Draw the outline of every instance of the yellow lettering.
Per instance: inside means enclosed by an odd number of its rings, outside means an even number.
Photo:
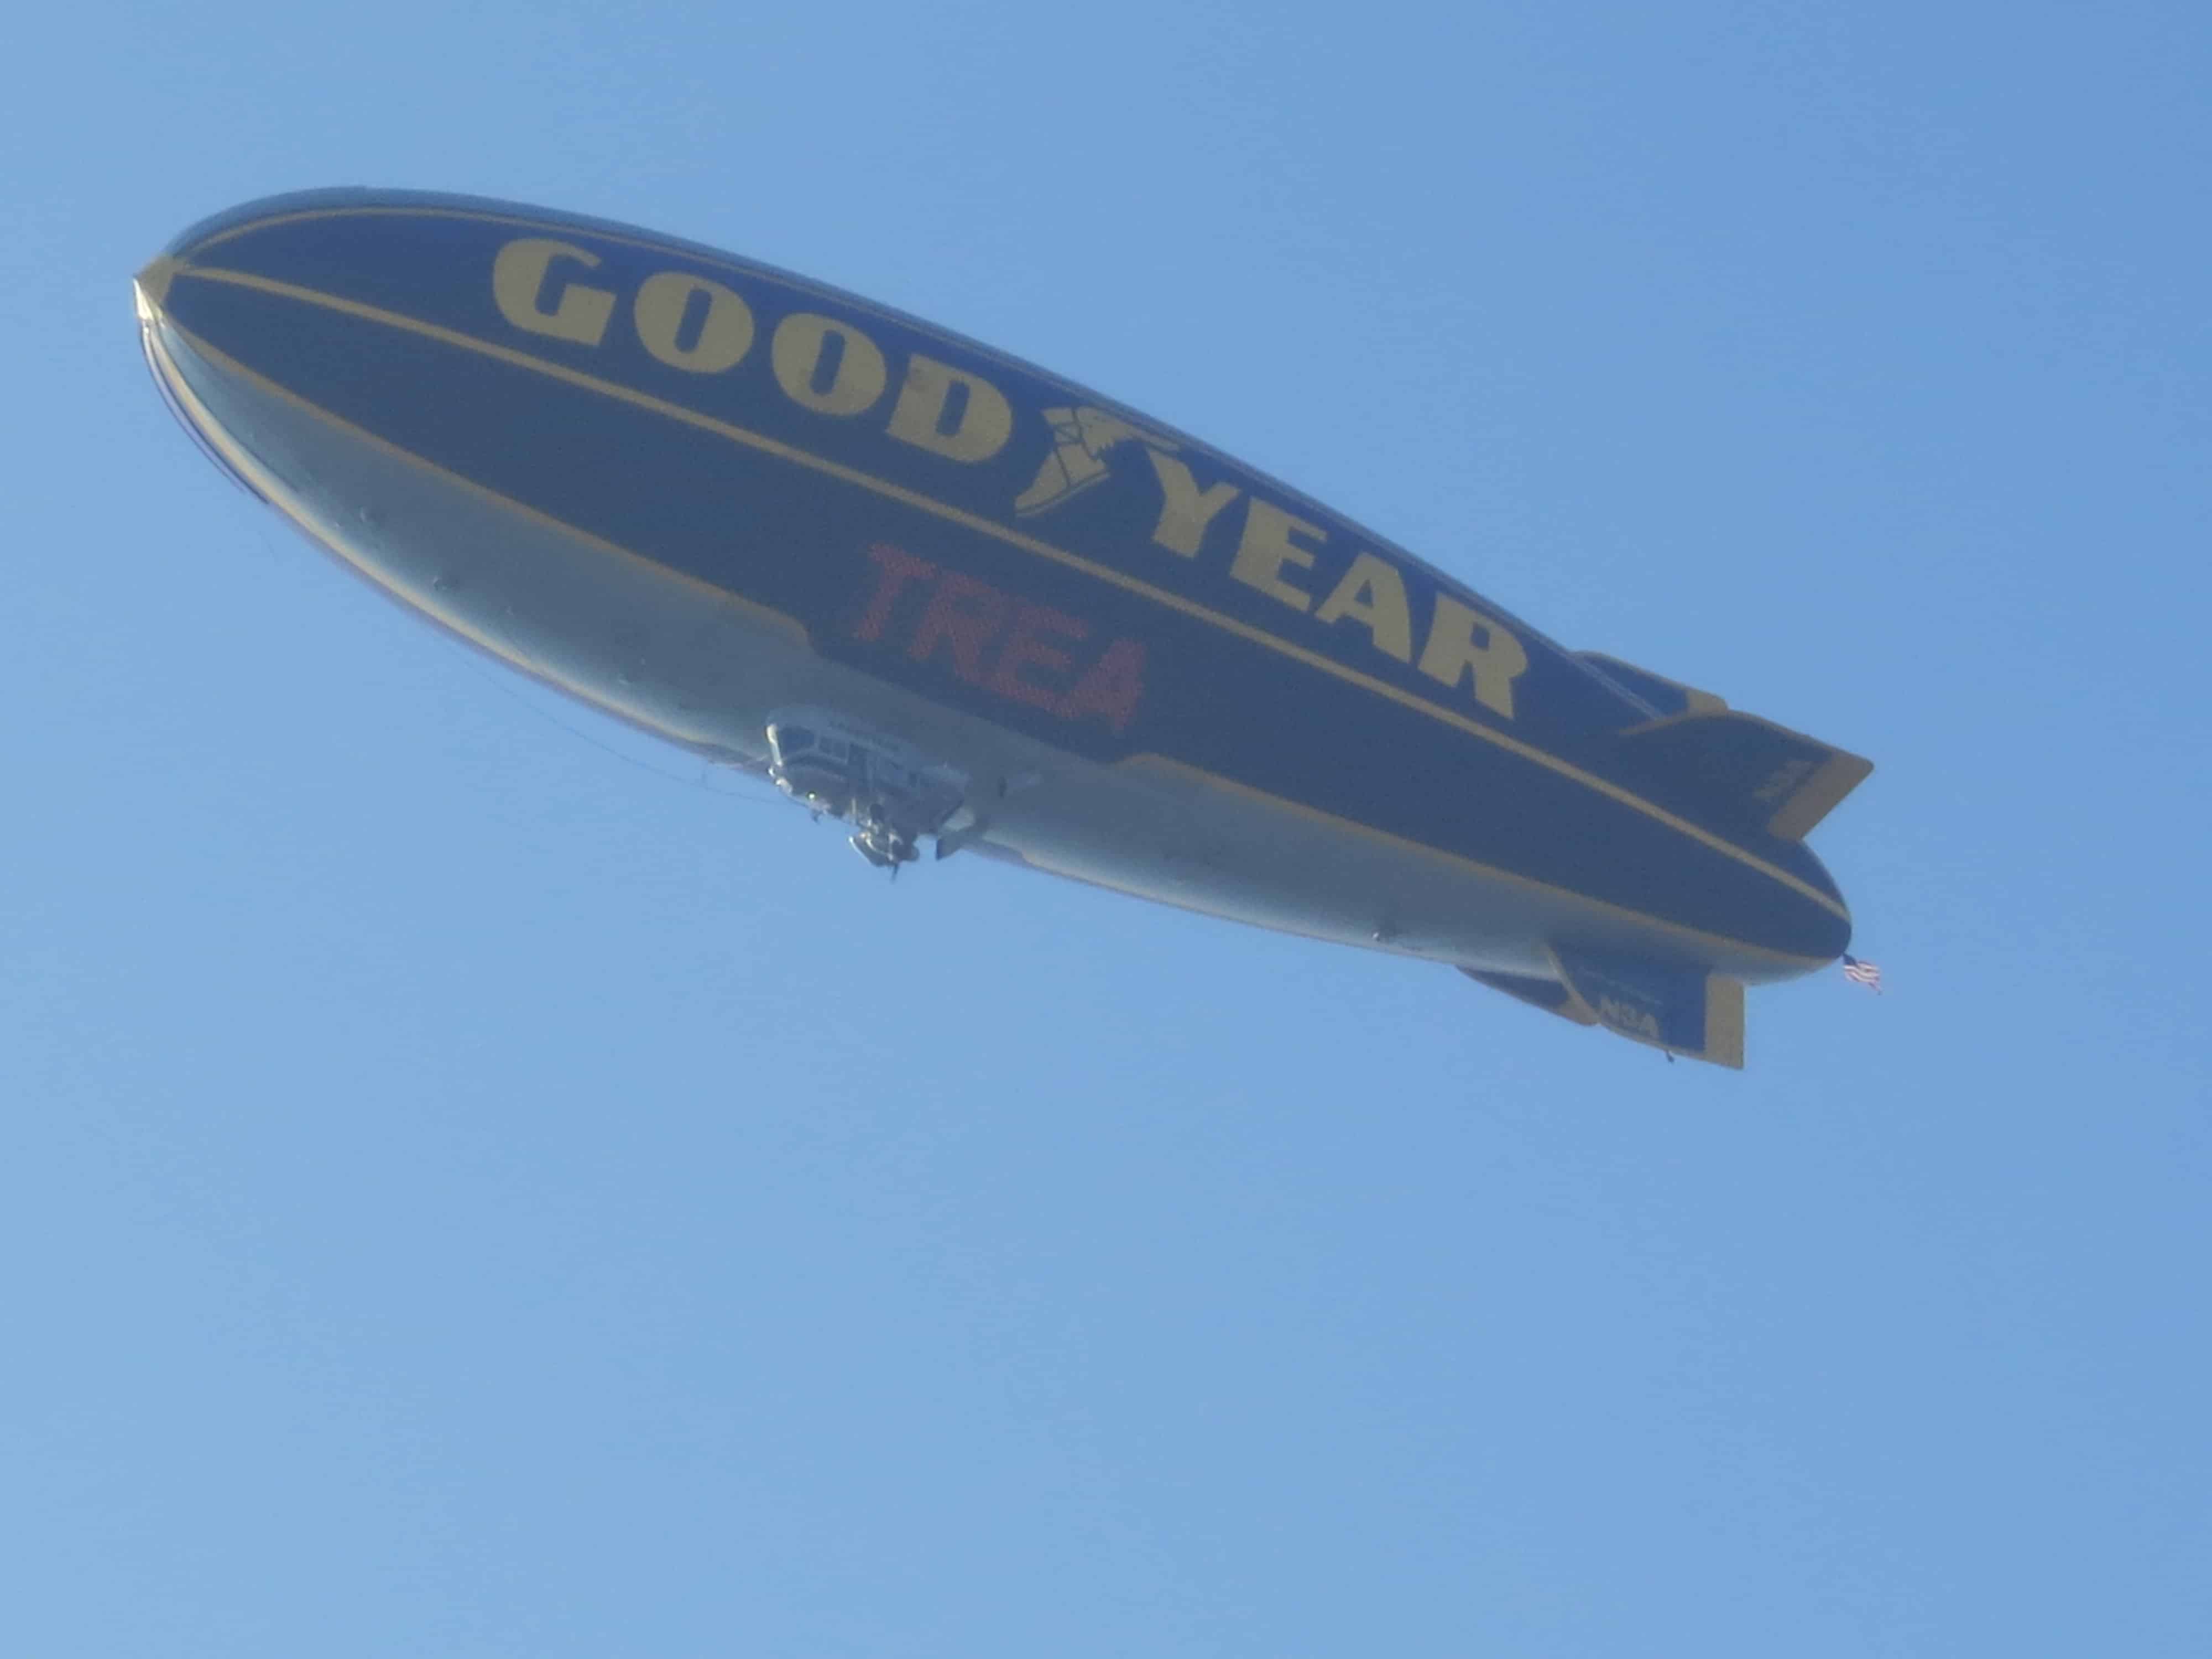
[[[1224,481],[1200,492],[1190,471],[1177,459],[1148,445],[1146,451],[1163,489],[1163,507],[1152,538],[1157,544],[1185,556],[1196,556],[1211,520],[1238,495],[1237,487]]]
[[[548,239],[520,239],[504,245],[495,257],[493,272],[494,297],[502,315],[514,326],[538,334],[595,346],[601,342],[616,303],[613,292],[570,283],[562,285],[553,309],[546,310],[539,303],[554,260],[572,259],[588,269],[599,266],[600,258],[581,248]]]
[[[1328,624],[1347,616],[1367,628],[1376,647],[1402,661],[1412,661],[1411,617],[1402,577],[1395,568],[1370,552],[1361,551],[1340,581],[1315,614],[1317,621]]]
[[[1231,576],[1302,612],[1310,608],[1312,596],[1280,579],[1285,564],[1310,568],[1316,552],[1291,540],[1293,531],[1317,539],[1325,534],[1321,529],[1255,497],[1249,501],[1242,538],[1231,567]]]
[[[917,353],[911,359],[887,429],[892,436],[942,456],[969,463],[982,462],[999,453],[1012,431],[1012,412],[1005,397],[988,381]],[[966,392],[948,430],[945,422],[957,389]]]
[[[1477,701],[1506,718],[1513,718],[1513,681],[1528,668],[1528,658],[1520,641],[1501,626],[1446,594],[1438,594],[1431,627],[1419,664],[1420,672],[1451,689],[1456,689],[1471,669]]]
[[[714,374],[731,368],[747,354],[755,335],[754,317],[742,298],[729,289],[707,279],[681,272],[663,272],[647,279],[635,296],[632,314],[640,337],[652,355],[664,363],[694,373]],[[706,296],[702,317],[693,343],[686,349],[678,343],[696,295]]]
[[[860,413],[878,401],[887,384],[887,368],[880,350],[866,336],[847,325],[815,313],[797,313],[786,317],[778,325],[771,343],[771,365],[779,384],[793,402],[823,413],[847,416]]]

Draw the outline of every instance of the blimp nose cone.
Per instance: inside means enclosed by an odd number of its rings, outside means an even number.
[[[507,414],[529,400],[494,376],[503,345],[491,278],[499,250],[521,233],[511,222],[453,201],[348,190],[264,199],[234,209],[189,228],[137,273],[133,298],[148,358],[164,393],[193,435],[279,505],[297,495],[319,511],[337,508],[329,447],[398,447],[430,465],[466,471],[514,451]]]
[[[133,290],[137,310],[142,323],[157,320],[168,299],[171,284],[184,262],[173,252],[166,250],[144,265],[133,277]]]
[[[167,311],[171,286],[183,263],[166,252],[139,271],[133,281],[133,298],[145,359],[157,389],[177,422],[216,467],[256,499],[267,503],[271,497],[256,459],[234,428],[237,423],[216,412],[225,402],[225,374],[200,354],[173,323]]]

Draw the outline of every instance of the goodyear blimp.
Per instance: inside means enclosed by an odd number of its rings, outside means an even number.
[[[610,222],[473,198],[343,190],[255,202],[188,230],[137,278],[142,338],[158,386],[217,465],[377,586],[517,668],[701,755],[762,772],[803,805],[845,821],[861,854],[881,867],[963,849],[1230,919],[1441,963],[1536,1007],[1681,1054],[1741,1065],[1744,988],[1826,965],[1849,941],[1847,908],[1803,837],[1870,769],[1868,763],[1625,662],[1562,647],[1412,554],[1164,423],[917,319],[764,265]]]

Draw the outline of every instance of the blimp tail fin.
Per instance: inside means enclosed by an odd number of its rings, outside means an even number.
[[[1585,1006],[1570,987],[1557,980],[1485,971],[1462,966],[1458,970],[1469,978],[1528,1004],[1585,1026],[1598,1024],[1597,1016]]]
[[[1506,974],[1462,967],[1458,970],[1474,981],[1580,1025],[1599,1026],[1649,1046],[1738,1070],[1743,1066],[1744,988],[1741,982],[1696,968],[1587,951],[1577,947],[1554,947],[1552,954],[1559,971],[1557,979]]]
[[[1802,840],[1873,770],[1871,762],[1753,715],[1722,709],[1680,713],[1626,730],[1616,738],[1625,778],[1656,797],[1718,811],[1731,822],[1787,840]]]
[[[1570,946],[1553,946],[1552,953],[1565,987],[1597,1024],[1634,1041],[1730,1068],[1741,1070],[1744,1062],[1744,988],[1741,981],[1689,964],[1675,964]]]

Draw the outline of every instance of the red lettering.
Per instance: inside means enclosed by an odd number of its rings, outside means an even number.
[[[989,639],[1004,627],[1012,600],[1000,590],[957,571],[945,571],[915,629],[908,653],[916,663],[929,660],[941,642],[950,645],[954,673],[968,684],[983,684],[982,655]]]
[[[908,640],[906,654],[917,664],[947,656],[949,671],[965,683],[1066,720],[1101,719],[1117,734],[1124,732],[1143,698],[1146,651],[1141,641],[1115,638],[1086,672],[1063,645],[1090,639],[1093,625],[1079,617],[1012,595],[985,581],[918,557],[890,543],[876,543],[866,550],[878,574],[874,591],[851,633],[859,641],[876,641],[906,632],[897,616],[911,590],[929,589]],[[988,675],[984,659],[1000,641]],[[1064,693],[1059,688],[1073,677],[1075,684]]]
[[[889,543],[878,543],[868,547],[867,555],[879,570],[878,585],[868,608],[853,630],[855,637],[866,641],[881,638],[899,596],[911,580],[926,580],[936,575],[936,566]]]
[[[1112,641],[1097,665],[1076,684],[1059,710],[1065,718],[1078,719],[1092,714],[1103,717],[1116,734],[1123,732],[1142,697],[1146,653],[1142,642],[1122,637]]]
[[[1065,675],[1073,670],[1073,659],[1041,636],[1048,634],[1079,641],[1090,634],[1090,625],[1074,617],[1044,606],[1016,600],[1014,632],[1006,645],[988,688],[1009,698],[1057,714],[1062,712],[1065,698],[1060,688],[1023,678],[1021,670],[1032,665]]]

